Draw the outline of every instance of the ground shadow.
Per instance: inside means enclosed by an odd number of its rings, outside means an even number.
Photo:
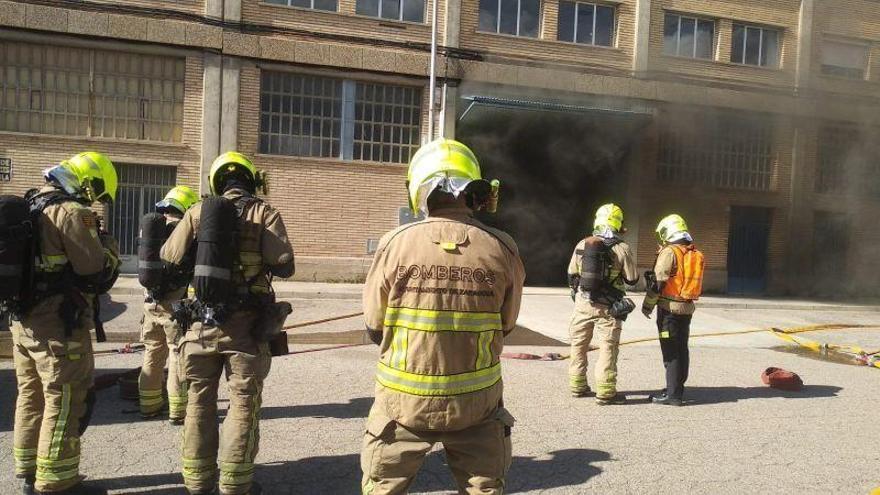
[[[309,404],[305,405],[281,406],[270,406],[261,408],[261,419],[267,420],[273,419],[309,417],[324,418],[349,419],[354,418],[366,418],[373,401],[372,397],[350,399],[348,403]]]
[[[794,399],[800,399],[830,397],[836,397],[843,387],[822,385],[805,385],[801,391],[788,391],[771,388],[767,386],[745,387],[728,386],[716,387],[685,387],[685,400],[687,405],[704,405],[737,402],[742,400],[779,398]],[[650,402],[649,395],[658,393],[657,389],[646,391],[623,391],[633,402]]]
[[[334,495],[360,492],[360,454],[342,455],[314,457],[291,461],[258,465],[255,476],[267,493],[282,494]],[[533,457],[514,457],[506,485],[506,493],[520,493],[532,490],[582,485],[603,470],[591,464],[611,460],[607,452],[585,449],[567,449],[548,453],[547,459],[537,460]],[[141,475],[113,479],[95,480],[95,484],[107,489],[149,495],[168,495],[185,493],[181,485],[183,480],[178,472],[165,474]],[[410,491],[414,493],[425,492],[455,492],[455,485],[442,452],[432,452],[426,459]]]
[[[100,296],[101,306],[101,314],[100,312],[101,321],[105,323],[111,321],[117,317],[125,313],[128,307],[128,304],[120,302],[113,301],[110,294],[103,294]]]
[[[522,345],[552,347],[568,347],[568,344],[534,331],[526,327],[520,325],[516,325],[514,330],[504,337],[504,346]]]

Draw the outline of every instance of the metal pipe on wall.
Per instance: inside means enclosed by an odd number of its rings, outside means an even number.
[[[430,67],[429,72],[429,104],[428,127],[428,142],[432,141],[434,137],[435,115],[436,70],[437,36],[438,0],[432,0],[432,18],[431,41]]]

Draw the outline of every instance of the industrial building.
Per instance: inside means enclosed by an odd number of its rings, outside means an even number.
[[[871,0],[613,0],[597,2],[560,0],[0,0],[0,192],[18,194],[41,183],[40,170],[81,150],[103,151],[119,166],[119,201],[103,214],[130,262],[136,250],[137,220],[175,182],[205,188],[206,169],[219,153],[236,148],[270,174],[270,202],[282,212],[298,254],[298,279],[352,281],[363,278],[379,236],[406,220],[406,161],[432,131],[470,144],[482,160],[484,175],[502,180],[500,212],[486,221],[509,231],[518,241],[532,285],[562,285],[572,246],[588,232],[596,206],[612,200],[624,207],[628,235],[642,269],[652,266],[656,245],[653,230],[659,218],[674,211],[686,217],[707,260],[707,290],[732,293],[860,294],[878,291],[880,233],[871,220],[880,217],[880,2]],[[435,4],[438,86],[431,111],[428,80]]]

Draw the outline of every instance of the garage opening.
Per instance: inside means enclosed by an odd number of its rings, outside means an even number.
[[[481,220],[511,234],[518,244],[527,272],[527,284],[534,286],[565,286],[566,270],[575,244],[591,232],[594,212],[603,203],[614,202],[626,209],[627,186],[633,154],[649,117],[645,114],[589,110],[550,104],[543,107],[538,104],[500,104],[473,106],[464,112],[456,131],[456,138],[472,147],[480,160],[484,177],[501,179],[500,210],[494,215],[481,215]]]

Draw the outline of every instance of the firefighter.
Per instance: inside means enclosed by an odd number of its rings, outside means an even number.
[[[683,405],[684,386],[689,374],[689,358],[688,341],[692,316],[695,311],[695,301],[701,294],[704,265],[703,255],[695,246],[685,220],[676,213],[662,219],[656,230],[660,244],[660,249],[653,271],[646,272],[647,294],[642,306],[642,313],[649,318],[657,305],[657,324],[666,377],[666,387],[664,391],[651,397],[652,402],[656,404],[679,406]]]
[[[113,163],[105,156],[96,152],[83,152],[44,171],[45,186],[29,191],[26,198],[36,217],[35,238],[39,249],[35,260],[32,296],[11,326],[18,393],[16,406],[13,447],[16,476],[22,480],[21,493],[88,493],[79,474],[80,438],[87,426],[94,401],[93,377],[94,361],[90,330],[94,328],[93,302],[99,289],[118,275],[119,256],[109,248],[116,241],[99,234],[97,215],[87,207],[96,202],[110,203],[116,196],[117,178]]]
[[[159,276],[163,279],[158,290],[148,294],[145,301],[141,340],[145,347],[144,360],[139,377],[139,399],[141,416],[146,419],[159,415],[164,409],[164,404],[162,385],[164,368],[167,360],[168,366],[168,376],[166,381],[169,422],[175,425],[182,425],[186,410],[187,392],[185,381],[179,379],[178,372],[176,343],[180,336],[180,326],[171,319],[172,303],[186,297],[189,273],[172,273],[160,268]],[[169,191],[163,199],[156,204],[156,211],[164,216],[165,229],[170,230],[179,222],[183,215],[199,198],[196,192],[188,186],[176,186]],[[139,259],[139,265],[144,264],[149,269],[149,261]],[[184,268],[184,272],[190,271]]]
[[[222,270],[201,260],[201,250],[196,253],[195,277],[216,276],[233,287],[231,298],[224,302],[225,313],[211,316],[202,311],[178,344],[181,372],[189,387],[183,437],[182,456],[184,484],[190,494],[214,493],[219,459],[219,489],[222,494],[260,493],[259,485],[253,482],[254,461],[259,447],[259,416],[263,383],[269,372],[270,356],[268,343],[257,339],[252,332],[260,326],[260,317],[274,297],[271,286],[271,276],[290,277],[294,272],[294,253],[280,214],[256,196],[257,188],[264,184],[264,177],[246,156],[237,152],[226,152],[214,161],[209,172],[209,187],[214,198],[221,196],[234,204],[237,216],[237,228],[208,232],[205,224],[210,223],[203,215],[204,206],[219,200],[209,198],[196,204],[186,212],[162,248],[161,259],[173,265],[181,265],[197,236],[200,244],[234,232],[232,242],[218,243],[219,256],[235,259],[232,270]],[[225,369],[229,396],[229,408],[219,436],[217,428],[217,399],[219,380]],[[200,289],[196,285],[196,299]]]
[[[368,417],[361,459],[363,494],[405,494],[432,445],[443,443],[448,463],[462,494],[501,494],[511,459],[510,434],[514,419],[503,406],[500,358],[504,336],[515,328],[525,274],[515,242],[506,234],[474,219],[475,210],[492,209],[493,187],[482,178],[478,162],[471,150],[457,141],[439,139],[420,148],[410,163],[407,183],[411,209],[428,214],[426,220],[398,228],[382,237],[364,287],[364,308],[368,337],[380,347],[375,401]]]
[[[598,342],[598,356],[595,368],[595,399],[598,405],[623,404],[626,396],[617,392],[617,363],[622,322],[634,307],[631,301],[625,297],[625,284],[634,285],[639,279],[631,249],[620,237],[624,233],[622,208],[614,204],[605,204],[597,210],[591,235],[577,244],[568,267],[569,284],[576,304],[570,321],[571,357],[569,369],[569,387],[573,397],[585,397],[592,393],[586,377],[588,364],[587,353],[595,331]]]

